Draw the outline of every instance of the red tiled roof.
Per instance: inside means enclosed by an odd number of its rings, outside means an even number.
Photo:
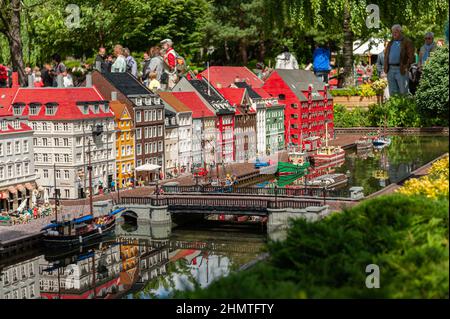
[[[0,116],[8,116],[13,114],[9,108],[17,91],[17,88],[0,88]]]
[[[258,88],[263,86],[264,82],[260,79],[251,71],[247,67],[225,66],[210,66],[209,69],[209,78],[208,75],[208,68],[200,74],[205,78],[216,88],[219,82],[223,88],[228,87],[235,82],[237,76],[241,81],[245,79],[248,84],[254,88]]]
[[[22,122],[20,123],[20,127],[19,129],[15,129],[13,126],[9,125],[7,125],[7,129],[6,130],[2,130],[0,126],[0,134],[6,134],[23,132],[32,131],[32,128],[26,124]]]
[[[175,111],[180,112],[191,112],[190,108],[178,99],[176,97],[172,92],[160,92],[159,95],[164,101],[172,107]]]
[[[100,107],[100,112],[96,114],[89,111],[89,114],[83,114],[80,109],[76,104],[78,102],[83,102],[102,101],[104,100],[100,93],[94,87],[90,88],[81,88],[19,88],[18,92],[13,101],[13,103],[23,103],[27,104],[35,102],[45,104],[45,103],[54,102],[59,104],[55,115],[45,115],[45,107],[40,108],[39,114],[35,115],[29,115],[29,109],[27,105],[23,113],[24,117],[28,115],[30,120],[70,120],[88,118],[105,118],[115,116],[111,111],[107,112],[103,112]]]
[[[174,96],[188,107],[193,112],[192,115],[193,118],[198,119],[196,118],[210,117],[215,115],[206,105],[199,97],[195,92],[171,92]]]
[[[245,92],[245,88],[220,88],[222,89],[218,89],[219,93],[233,106],[234,105],[239,106],[242,104]]]

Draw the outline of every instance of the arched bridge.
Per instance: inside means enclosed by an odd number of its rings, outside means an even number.
[[[174,213],[221,213],[245,215],[267,215],[270,210],[293,208],[291,209],[304,209],[310,207],[319,207],[324,206],[324,202],[320,200],[316,200],[299,198],[286,198],[268,197],[258,198],[246,196],[204,194],[200,195],[188,194],[174,194],[170,195],[145,197],[123,197],[118,201],[117,205],[123,207],[128,207],[137,205],[141,206],[158,207],[166,206],[169,212]]]

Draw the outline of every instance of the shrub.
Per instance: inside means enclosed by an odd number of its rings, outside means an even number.
[[[449,50],[448,45],[437,49],[431,56],[423,68],[423,73],[416,94],[416,99],[419,113],[420,113],[423,120],[427,125],[437,125],[448,126],[449,100]]]
[[[286,241],[269,243],[270,260],[249,270],[228,276],[213,283],[205,290],[181,293],[177,296],[200,298],[365,298],[449,298],[448,200],[430,200],[421,196],[409,196],[395,194],[368,200],[353,208],[338,214],[334,214],[319,222],[312,223],[301,220],[293,220]],[[365,284],[366,276],[365,269],[368,264],[377,264],[380,268],[381,284],[379,289],[366,289]]]
[[[414,97],[410,96],[393,96],[381,105],[375,104],[369,106],[368,117],[368,121],[371,126],[384,126],[385,122],[384,114],[387,114],[387,127],[419,127],[421,123],[418,113]]]
[[[350,127],[361,127],[368,126],[369,122],[367,116],[367,111],[359,108],[356,108],[351,111],[347,110],[346,106],[339,104],[334,104],[334,123],[335,127],[345,128]]]

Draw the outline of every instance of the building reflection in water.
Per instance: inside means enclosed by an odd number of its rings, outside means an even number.
[[[0,299],[36,299],[40,298],[39,279],[39,275],[38,271],[39,267],[39,256],[27,257],[12,261],[3,265],[3,261],[0,261]]]

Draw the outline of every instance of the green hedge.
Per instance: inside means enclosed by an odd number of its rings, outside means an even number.
[[[176,293],[175,297],[200,298],[449,298],[448,200],[433,201],[423,197],[412,197],[396,194],[365,201],[352,209],[329,216],[320,222],[310,223],[300,220],[293,221],[286,240],[282,242],[273,242],[269,244],[271,259],[246,271],[232,274],[213,283],[207,289]],[[380,289],[368,289],[365,285],[367,275],[365,269],[368,264],[377,264],[380,269]]]

